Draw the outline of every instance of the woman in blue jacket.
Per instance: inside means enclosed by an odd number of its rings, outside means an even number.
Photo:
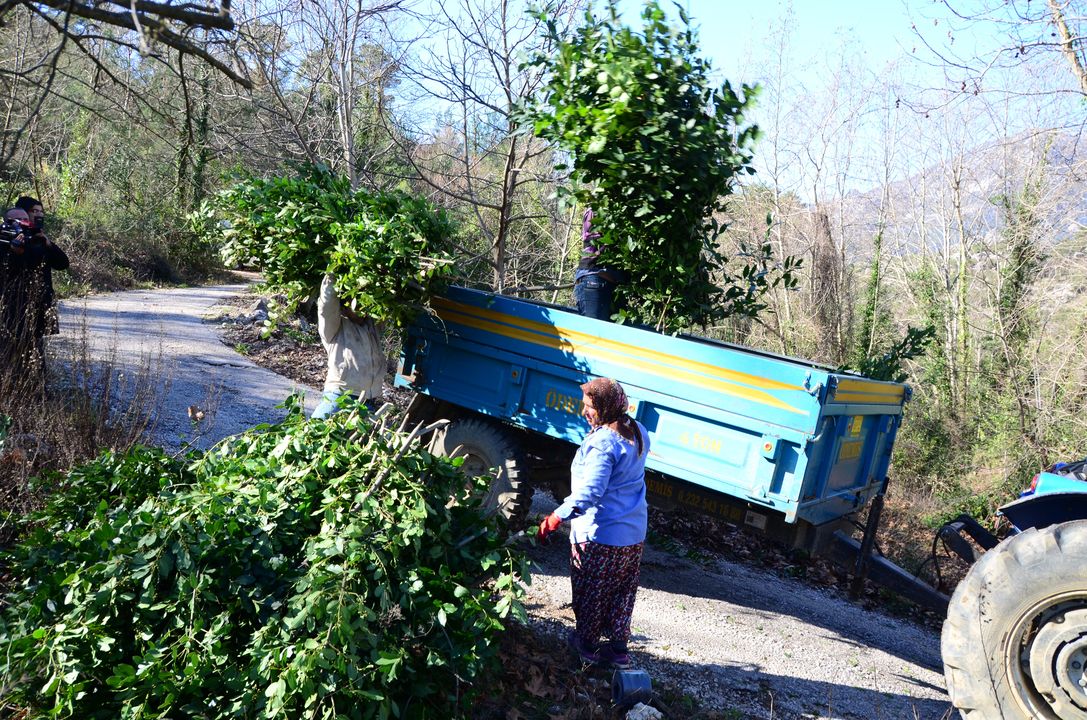
[[[579,448],[571,467],[571,495],[539,525],[538,538],[542,541],[565,521],[570,521],[572,603],[577,627],[569,636],[570,645],[584,661],[626,667],[630,662],[627,649],[647,524],[645,465],[650,445],[645,428],[627,414],[628,401],[624,390],[615,380],[601,377],[583,385],[583,414],[592,428]]]

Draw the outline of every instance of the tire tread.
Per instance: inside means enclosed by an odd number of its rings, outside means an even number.
[[[502,463],[495,463],[505,472],[505,481],[509,486],[510,501],[504,505],[502,513],[511,529],[524,527],[530,509],[533,489],[528,477],[526,460],[519,443],[506,428],[486,419],[471,417],[463,417],[455,420],[436,434],[433,447],[445,449],[438,454],[453,452],[461,441],[451,444],[449,436],[469,438],[482,449],[486,447],[496,458],[502,458]]]
[[[959,584],[951,598],[941,637],[941,646],[948,692],[954,705],[966,720],[1049,720],[1028,715],[1014,699],[1015,690],[1004,674],[999,658],[1004,640],[1018,617],[1031,604],[1060,591],[1082,591],[1087,598],[1087,564],[1081,560],[1087,556],[1087,521],[1075,521],[1039,530],[1031,528],[1005,541],[983,555]]]

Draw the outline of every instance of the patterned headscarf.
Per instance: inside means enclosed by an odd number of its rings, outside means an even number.
[[[609,378],[597,378],[581,386],[582,392],[591,398],[601,424],[606,425],[617,422],[627,414],[629,404],[625,391],[619,383]]]
[[[609,378],[597,378],[580,386],[583,393],[591,399],[601,425],[610,427],[626,439],[634,443],[640,456],[644,449],[643,437],[636,422],[628,415],[629,403],[625,391],[617,381]]]

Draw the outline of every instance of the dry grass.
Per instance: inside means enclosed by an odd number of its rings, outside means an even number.
[[[13,352],[13,359],[0,365],[0,450],[0,548],[12,540],[13,520],[40,504],[42,495],[31,479],[67,470],[109,448],[123,450],[144,439],[149,431],[150,412],[161,384],[152,382],[152,362],[148,359],[137,369],[121,368],[111,359],[92,358],[85,328],[74,341],[62,344],[47,338],[45,370],[25,347]]]
[[[947,594],[951,594],[969,569],[969,564],[946,549],[941,542],[936,541],[936,529],[931,528],[931,518],[944,514],[945,508],[933,494],[918,490],[900,489],[888,493],[877,542],[879,550],[893,562]],[[984,523],[989,518],[974,518]]]

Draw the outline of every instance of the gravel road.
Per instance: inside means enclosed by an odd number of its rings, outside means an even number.
[[[951,716],[941,671],[938,635],[930,630],[859,608],[835,595],[753,568],[720,560],[700,565],[650,546],[644,557],[641,586],[634,615],[634,661],[654,678],[669,678],[731,718],[786,720],[805,718],[864,720],[937,720]],[[275,408],[291,391],[304,390],[310,409],[320,394],[257,366],[220,342],[215,324],[206,320],[210,309],[246,288],[239,285],[123,292],[64,302],[61,309],[62,333],[54,343],[78,343],[85,336],[96,357],[113,356],[115,365],[131,372],[150,365],[160,380],[161,393],[154,409],[156,441],[173,448],[190,441],[199,448],[258,423],[277,420],[284,412]],[[567,544],[558,541],[530,551],[534,574],[527,602],[535,624],[560,641],[571,621]],[[187,411],[192,404],[209,410],[196,438]],[[550,497],[539,494],[533,511],[547,513],[556,505]]]
[[[698,564],[649,546],[643,557],[641,583],[633,617],[632,660],[652,677],[666,677],[730,717],[769,720],[804,718],[864,720],[938,720],[951,717],[942,672],[938,635],[931,630],[857,607],[830,591],[819,590],[752,567],[721,560]],[[564,538],[530,551],[534,574],[528,600],[530,612],[541,627],[560,636],[573,622],[568,574],[568,547]],[[548,496],[536,496],[533,513],[549,513],[558,504]],[[549,619],[563,618],[565,627]]]
[[[91,296],[62,302],[60,310],[61,334],[50,341],[62,345],[75,345],[86,339],[92,357],[108,360],[131,376],[145,369],[150,371],[160,392],[152,412],[153,440],[174,450],[186,442],[199,449],[260,423],[280,420],[286,411],[275,408],[294,391],[305,391],[307,409],[312,410],[320,396],[319,389],[304,387],[258,366],[220,341],[215,324],[208,321],[211,308],[246,290],[246,284],[130,291]],[[197,426],[189,419],[188,408],[193,405],[205,412],[204,418]]]

